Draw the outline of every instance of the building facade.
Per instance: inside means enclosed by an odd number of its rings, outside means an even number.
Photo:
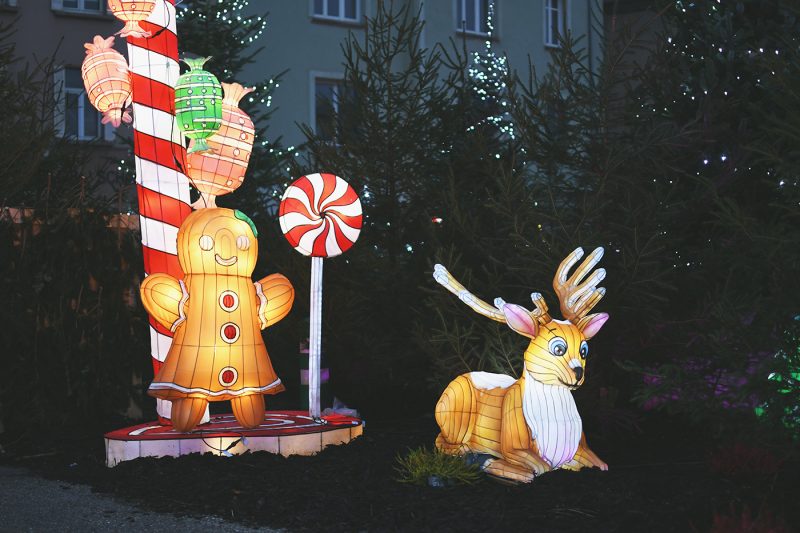
[[[286,72],[274,94],[275,110],[270,123],[270,135],[282,137],[284,146],[299,145],[304,138],[297,124],[308,124],[319,133],[340,89],[344,75],[342,45],[350,32],[362,40],[364,36],[367,18],[375,16],[379,0],[252,0],[248,9],[254,14],[269,11],[269,26],[255,45],[266,47],[239,82],[247,84],[269,73]],[[430,49],[440,43],[448,47],[451,40],[470,51],[484,51],[489,33],[487,23],[491,1],[494,12],[491,40],[493,53],[507,56],[509,66],[527,77],[529,59],[540,72],[546,66],[551,52],[558,47],[559,36],[567,31],[581,39],[591,58],[600,58],[603,9],[600,0],[423,0],[394,0],[395,7],[405,4],[425,22],[420,44]],[[59,134],[72,139],[94,143],[104,156],[123,156],[111,128],[101,125],[100,116],[87,101],[80,73],[80,66],[85,55],[83,45],[95,35],[109,36],[120,30],[122,24],[107,11],[106,0],[0,0],[0,22],[13,25],[17,54],[32,63],[52,57],[59,67],[54,74],[54,121]],[[119,39],[115,47],[125,54],[125,39]]]
[[[342,44],[351,31],[358,39],[364,39],[365,19],[376,15],[379,0],[258,0],[250,3],[251,14],[269,12],[268,26],[258,43],[266,48],[244,74],[255,79],[263,79],[265,73],[286,72],[274,94],[275,111],[271,117],[270,135],[281,135],[285,146],[297,145],[304,140],[297,124],[307,124],[319,134],[325,125],[326,100],[334,105],[344,74]],[[551,52],[558,47],[559,36],[566,31],[582,38],[581,45],[592,59],[600,58],[603,20],[602,3],[595,0],[493,0],[492,51],[499,56],[507,55],[510,68],[518,70],[524,79],[527,75],[529,59],[539,72],[546,67]],[[464,44],[469,52],[485,50],[489,30],[487,23],[491,0],[394,0],[395,7],[408,3],[412,12],[418,12],[425,24],[420,44],[430,49],[440,43],[447,47],[452,39],[459,48]]]
[[[14,33],[12,38],[16,46],[16,53],[31,66],[51,60],[58,68],[53,72],[54,120],[58,134],[80,141],[99,141],[103,149],[113,146],[114,130],[101,124],[101,115],[87,102],[80,69],[85,54],[84,43],[91,42],[95,35],[108,36],[119,30],[120,24],[106,9],[105,0],[0,0],[0,22],[13,26]],[[118,39],[117,49],[124,51],[124,40]]]

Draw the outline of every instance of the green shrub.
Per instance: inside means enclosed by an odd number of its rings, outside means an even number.
[[[472,484],[480,480],[481,472],[477,465],[466,463],[464,457],[442,453],[437,449],[429,450],[423,446],[415,449],[410,449],[406,456],[398,455],[397,460],[398,466],[396,470],[399,474],[398,481],[420,485],[427,485],[429,476],[437,476],[443,480],[452,484]]]

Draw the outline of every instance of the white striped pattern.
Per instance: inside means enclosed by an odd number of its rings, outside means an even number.
[[[137,183],[149,189],[186,203],[190,203],[189,184],[188,178],[184,174],[163,166],[157,164],[153,162],[135,157],[136,169],[136,175]]]
[[[151,353],[152,357],[158,361],[163,362],[171,344],[172,338],[160,333],[150,325]]]
[[[170,58],[134,45],[128,43],[129,59],[129,70],[137,74],[170,86],[174,87],[180,74],[180,68],[178,62]]]
[[[174,199],[189,203],[189,181],[184,175],[156,162],[150,162],[135,156],[137,184]],[[180,74],[180,68],[176,57],[170,57],[153,52],[128,43],[128,55],[129,71],[137,75],[174,87]],[[163,111],[159,111],[134,102],[134,129],[161,139],[174,141],[179,133],[174,117]],[[148,213],[144,213],[139,216],[143,245],[153,249],[176,254],[177,228],[161,221],[148,218]],[[174,6],[164,0],[158,0],[153,11],[147,20],[176,34],[176,16]],[[171,344],[171,338],[160,334],[151,326],[151,349],[153,358],[161,362],[165,360]],[[157,399],[157,412],[161,416],[169,419],[171,412],[171,402]],[[207,409],[201,423],[209,421],[209,413]]]
[[[182,144],[182,136],[177,126],[173,127],[175,117],[171,114],[164,111],[146,106],[138,103],[133,103],[133,110],[134,114],[137,118],[136,130],[151,136],[178,144]]]
[[[572,460],[577,450],[582,432],[582,422],[571,393],[566,387],[543,384],[530,377],[525,378],[522,406],[524,416],[538,447],[540,455],[555,469]]]
[[[177,255],[177,240],[178,228],[167,223],[140,215],[140,225],[142,236],[142,243],[149,248],[158,250]]]

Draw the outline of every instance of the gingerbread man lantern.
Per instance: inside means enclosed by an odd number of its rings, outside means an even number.
[[[148,392],[151,396],[172,401],[172,424],[180,432],[190,432],[201,420],[208,402],[230,400],[236,420],[245,428],[257,427],[264,418],[264,394],[276,394],[284,389],[271,364],[260,330],[276,323],[289,313],[294,299],[294,290],[287,278],[280,274],[274,274],[254,283],[251,278],[258,255],[256,227],[241,211],[222,208],[210,208],[195,211],[185,219],[177,235],[177,252],[180,265],[185,275],[182,281],[165,274],[152,274],[142,282],[141,293],[144,306],[157,322],[174,333],[172,345]]]

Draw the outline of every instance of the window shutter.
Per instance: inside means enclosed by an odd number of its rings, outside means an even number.
[[[54,79],[53,89],[54,105],[53,113],[54,127],[56,134],[60,137],[65,137],[65,113],[66,109],[65,86],[65,70],[63,66],[56,68],[53,75]]]

